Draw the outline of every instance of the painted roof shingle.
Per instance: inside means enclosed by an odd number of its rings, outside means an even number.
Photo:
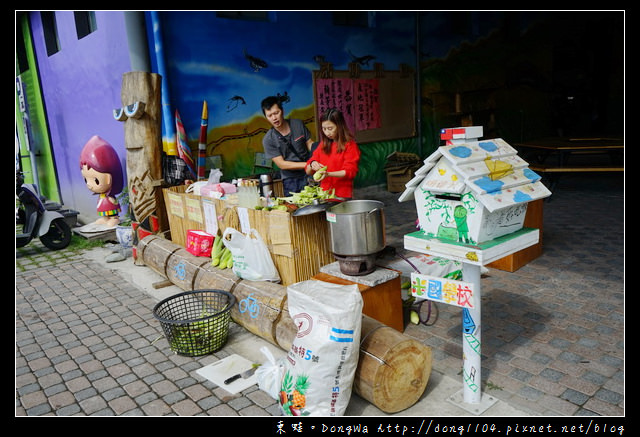
[[[443,193],[463,193],[467,188],[475,193],[479,201],[491,212],[517,204],[551,196],[551,192],[541,183],[541,177],[528,167],[528,163],[518,156],[516,150],[501,138],[496,138],[442,146],[426,159],[422,168],[416,171],[415,177],[406,184],[406,189],[400,197],[399,201],[409,200],[422,190]]]

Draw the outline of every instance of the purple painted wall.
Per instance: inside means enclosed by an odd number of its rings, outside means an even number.
[[[124,16],[122,11],[96,11],[97,30],[81,39],[77,39],[73,11],[56,11],[56,17],[60,50],[49,57],[46,52],[39,11],[31,14],[31,23],[43,95],[45,103],[62,202],[79,211],[82,219],[95,220],[97,199],[85,185],[79,167],[79,156],[84,145],[92,135],[100,135],[115,148],[119,155],[124,169],[126,160],[123,124],[113,119],[112,110],[123,105],[120,96],[122,74],[131,70]]]

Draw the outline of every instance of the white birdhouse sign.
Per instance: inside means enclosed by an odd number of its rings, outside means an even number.
[[[528,202],[550,196],[551,192],[541,183],[540,176],[528,168],[528,163],[518,156],[516,150],[501,138],[481,140],[470,138],[468,134],[482,136],[482,127],[443,129],[442,138],[446,138],[446,145],[440,147],[424,161],[423,167],[417,170],[413,179],[406,184],[406,189],[400,197],[399,201],[415,199],[420,229],[426,234],[439,239],[467,244],[479,244],[519,230],[523,227]],[[452,130],[458,135],[450,135]]]

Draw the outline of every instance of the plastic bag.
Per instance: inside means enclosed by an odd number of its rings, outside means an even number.
[[[223,173],[220,169],[211,169],[210,172],[208,180],[208,184],[215,185],[213,184],[218,184]]]
[[[225,194],[223,189],[220,189],[220,185],[219,181],[222,174],[221,170],[217,169],[211,169],[208,180],[199,190],[199,194],[205,197],[221,198]]]
[[[271,352],[265,345],[259,350],[266,356],[267,361],[260,366],[256,371],[256,375],[259,388],[269,394],[273,399],[278,399],[278,395],[283,372],[284,365],[283,360],[276,361]]]
[[[298,329],[287,356],[281,383],[278,402],[284,414],[291,416],[342,416],[350,400],[359,354],[363,301],[357,285],[339,285],[316,280],[308,280],[289,285],[287,289],[289,313]]]
[[[233,272],[240,278],[253,281],[261,281],[280,282],[280,276],[274,264],[269,251],[260,234],[254,229],[250,229],[246,235],[233,228],[227,228],[223,234],[223,243],[231,252],[233,260]],[[230,239],[226,238],[230,235]]]
[[[192,193],[196,195],[201,195],[201,188],[202,188],[208,184],[208,182],[206,181],[197,181],[187,186],[186,193]]]

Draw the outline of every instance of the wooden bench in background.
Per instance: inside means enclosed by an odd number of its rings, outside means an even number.
[[[558,175],[562,173],[593,172],[624,172],[624,140],[620,138],[549,138],[513,144],[521,152],[521,156],[529,163],[529,169],[540,173],[547,178],[552,185],[556,184]],[[602,162],[605,156],[606,162]]]
[[[576,166],[560,166],[545,164],[530,164],[529,168],[534,171],[542,173],[560,173],[583,172],[611,172],[624,171],[624,165],[596,166],[589,165],[589,166],[582,165]]]

